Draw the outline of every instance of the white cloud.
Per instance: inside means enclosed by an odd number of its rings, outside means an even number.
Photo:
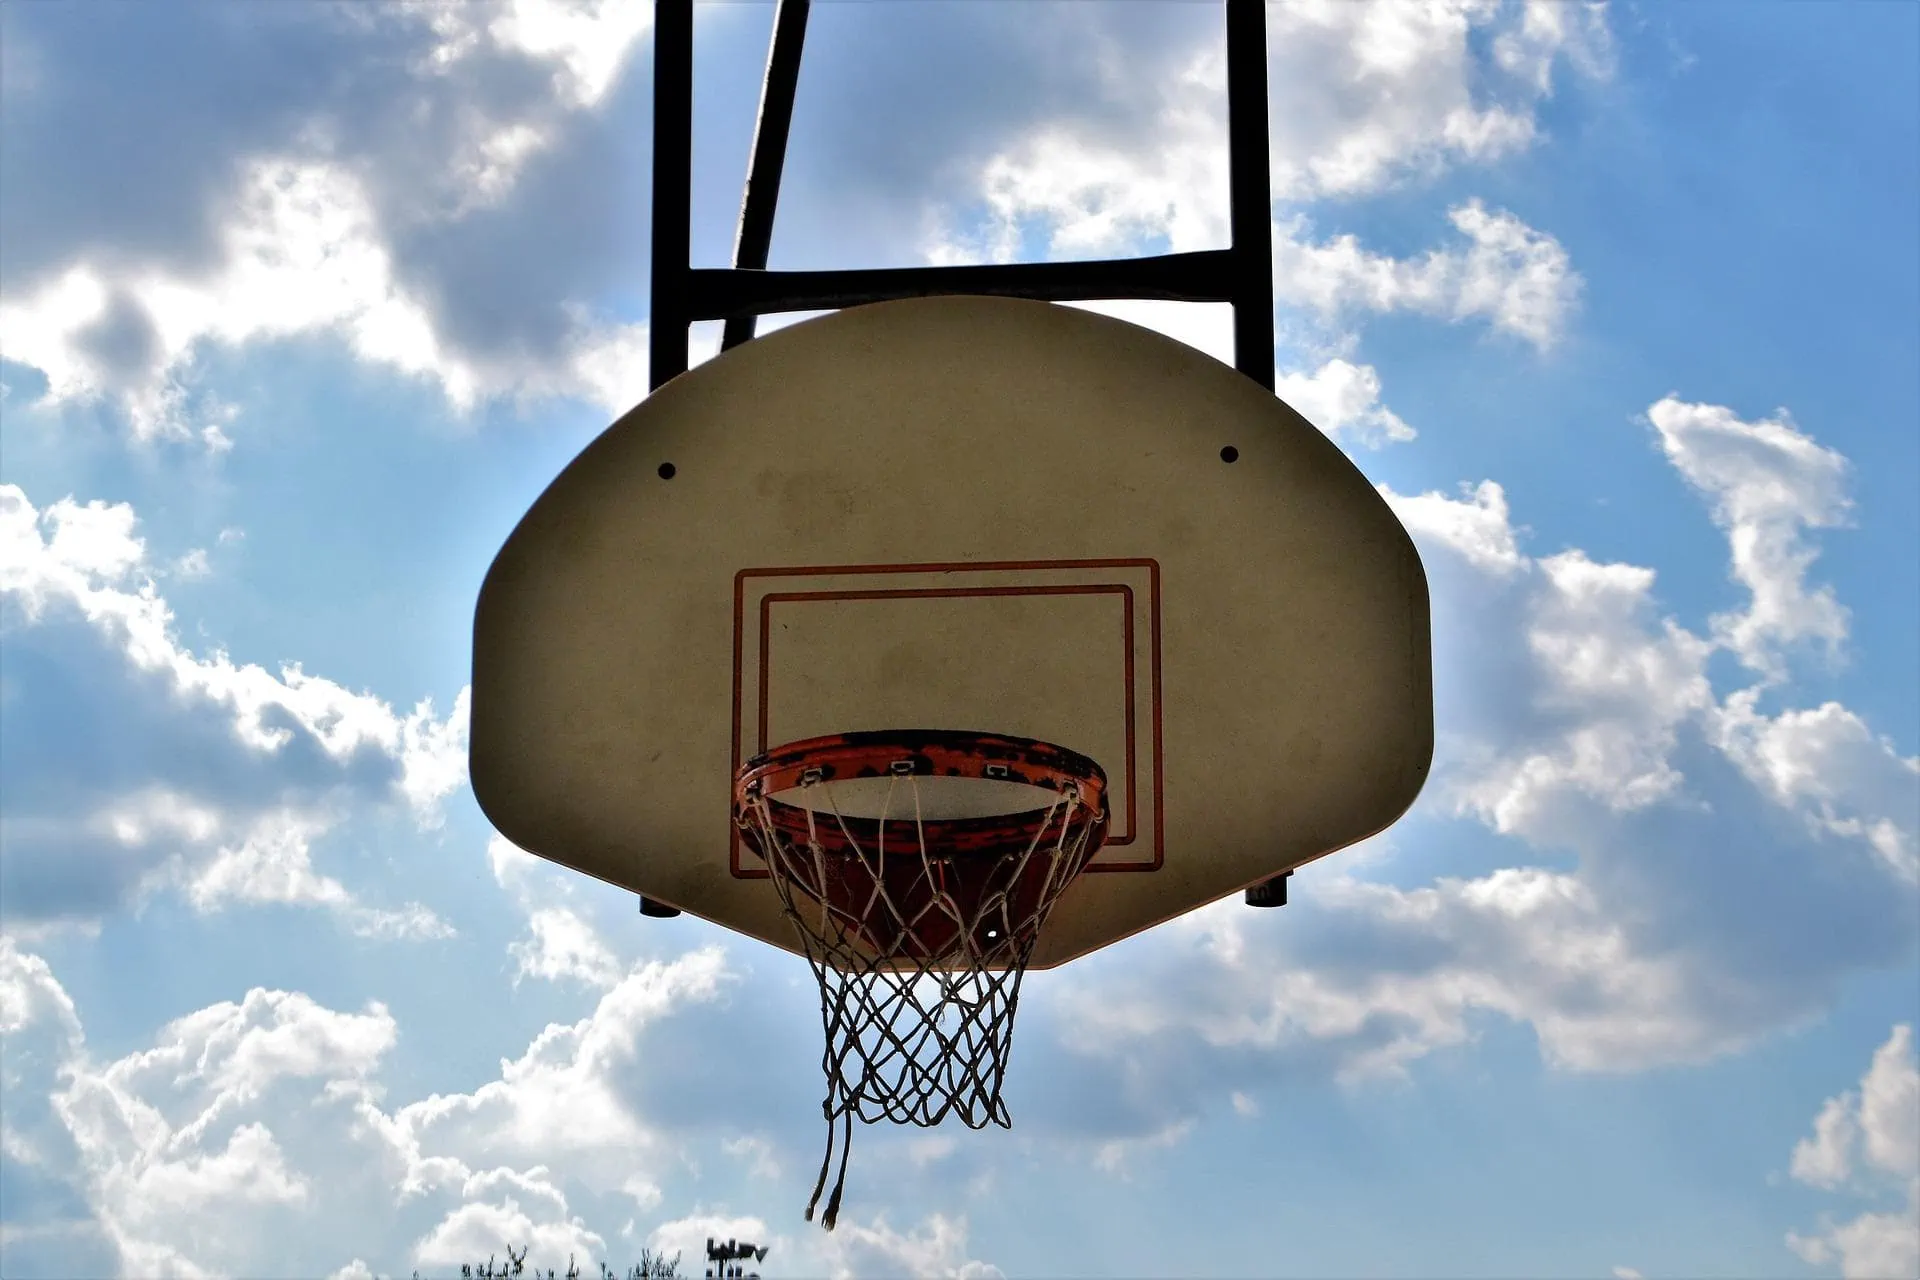
[[[242,1002],[212,1005],[162,1027],[153,1047],[99,1067],[77,1050],[63,1066],[64,1084],[53,1091],[52,1102],[79,1155],[73,1176],[130,1274],[191,1275],[223,1269],[269,1238],[274,1205],[305,1210],[317,1190],[312,1180],[290,1164],[278,1129],[304,1127],[298,1110],[268,1122],[289,1099],[322,1097],[328,1083],[365,1079],[394,1042],[395,1025],[384,1007],[374,1004],[358,1015],[327,1010],[301,994],[253,990]]]
[[[77,263],[52,282],[0,306],[0,343],[12,358],[39,368],[48,378],[47,400],[55,402],[122,396],[137,436],[187,438],[199,433],[186,419],[183,384],[198,342],[237,344],[321,329],[338,329],[358,355],[412,374],[435,374],[455,404],[470,405],[476,388],[474,371],[444,359],[424,308],[395,284],[389,253],[381,242],[365,194],[350,172],[321,162],[255,161],[225,224],[223,261],[209,276],[186,278],[154,270],[110,275],[90,263]],[[114,365],[90,348],[89,333],[116,314],[149,332],[151,340],[137,358]]]
[[[38,289],[0,305],[0,349],[47,375],[49,402],[88,401],[111,395],[122,399],[137,436],[183,439],[204,435],[210,425],[189,420],[204,407],[186,393],[198,352],[206,343],[236,348],[252,342],[309,334],[336,333],[361,361],[433,381],[457,411],[468,412],[484,396],[503,394],[578,396],[618,412],[639,398],[645,387],[645,326],[598,325],[575,307],[570,351],[557,361],[475,356],[457,351],[439,330],[423,296],[400,279],[386,233],[359,177],[339,163],[281,157],[254,161],[223,227],[224,252],[213,271],[189,276],[154,267],[137,274],[78,264]],[[95,350],[89,334],[121,313],[153,335],[142,359],[112,365]],[[231,411],[216,409],[212,431],[233,421]]]
[[[186,580],[195,580],[205,578],[211,574],[211,566],[208,554],[205,548],[193,548],[175,560],[171,571],[173,575]]]
[[[1899,1024],[1877,1050],[1857,1089],[1827,1099],[1815,1121],[1813,1135],[1795,1146],[1791,1169],[1795,1179],[1825,1189],[1840,1187],[1862,1172],[1908,1177],[1920,1176],[1920,1061],[1916,1060],[1912,1025]]]
[[[181,643],[130,506],[64,499],[38,511],[17,486],[0,486],[0,598],[9,608],[7,639],[16,656],[39,650],[68,670],[87,667],[73,686],[91,691],[97,706],[51,703],[33,723],[52,725],[84,715],[125,748],[59,780],[59,804],[34,803],[55,784],[38,776],[35,752],[5,761],[12,790],[5,820],[14,873],[44,878],[31,890],[16,882],[6,907],[11,918],[32,918],[45,894],[47,914],[88,918],[165,880],[180,883],[201,910],[233,902],[303,902],[339,910],[357,930],[373,934],[442,934],[446,927],[422,906],[382,912],[361,907],[339,883],[314,871],[309,849],[343,817],[339,798],[352,792],[404,803],[423,827],[438,825],[443,799],[465,781],[467,695],[463,689],[444,720],[425,699],[408,712],[288,664],[276,674],[218,652],[203,657]],[[11,691],[21,715],[35,698],[59,698],[61,685],[29,684]],[[85,881],[84,909],[52,905]]]
[[[137,438],[197,440],[215,452],[230,446],[235,412],[201,385],[208,353],[286,338],[335,339],[369,366],[431,381],[460,413],[497,394],[580,395],[622,411],[641,396],[645,377],[610,387],[617,352],[632,352],[637,326],[586,320],[577,300],[589,294],[551,273],[538,285],[498,270],[498,245],[441,257],[448,228],[486,239],[503,218],[549,217],[526,202],[529,173],[540,163],[571,178],[568,145],[601,129],[598,116],[650,27],[652,8],[607,0],[506,0],[454,6],[403,2],[270,17],[263,27],[304,42],[303,57],[332,64],[337,74],[287,82],[262,103],[258,83],[233,83],[220,67],[204,68],[203,93],[223,108],[221,127],[181,126],[171,101],[133,102],[170,141],[145,207],[165,209],[139,230],[62,229],[63,191],[97,180],[87,159],[48,175],[47,193],[30,201],[40,231],[16,253],[0,313],[0,351],[47,376],[46,404],[112,402],[124,412]],[[602,251],[582,244],[571,212],[567,248],[543,254],[548,263]],[[216,62],[228,33],[215,29],[202,44]],[[57,68],[77,80],[96,73],[83,63]],[[517,295],[473,302],[474,294],[504,289]],[[114,57],[111,32],[92,45]]]
[[[462,1263],[533,1244],[540,1260],[605,1257],[606,1242],[571,1204],[567,1186],[621,1194],[648,1208],[661,1202],[659,1187],[638,1175],[668,1149],[634,1103],[643,1054],[659,1051],[659,1021],[715,1000],[728,975],[712,950],[637,968],[579,1024],[551,1026],[474,1093],[434,1094],[397,1108],[385,1103],[380,1074],[400,1035],[392,1013],[375,1001],[356,1013],[328,1008],[302,993],[254,989],[238,1002],[219,1002],[169,1022],[145,1048],[102,1063],[89,1055],[74,1005],[43,960],[0,934],[0,1031],[8,1037],[5,1126],[7,1160],[72,1187],[93,1216],[73,1229],[101,1232],[127,1273],[145,1275],[264,1274],[335,1267],[343,1229],[370,1258],[407,1256],[420,1267]]]
[[[1533,229],[1509,212],[1487,209],[1477,198],[1450,210],[1448,218],[1469,243],[1462,249],[1434,249],[1417,258],[1395,258],[1367,251],[1352,234],[1313,244],[1305,218],[1277,225],[1274,248],[1276,297],[1283,302],[1312,307],[1326,314],[1407,311],[1454,321],[1482,319],[1543,349],[1557,340],[1585,287],[1563,246],[1553,236]]]
[[[1563,57],[1593,76],[1610,74],[1610,40],[1603,8],[1529,4],[1523,8],[1468,0],[1433,4],[1305,3],[1270,7],[1273,184],[1283,203],[1375,191],[1411,173],[1433,173],[1453,162],[1488,162],[1535,140],[1534,108],[1552,91],[1551,68]],[[925,256],[933,264],[1014,260],[1036,238],[1052,258],[1207,249],[1228,242],[1224,58],[1213,28],[1198,51],[1135,50],[1159,71],[1129,75],[1126,130],[1086,111],[1039,120],[981,164],[972,192],[979,209],[942,209],[932,220]],[[1555,343],[1579,299],[1583,283],[1557,239],[1475,199],[1449,210],[1449,220],[1467,244],[1403,259],[1365,251],[1351,235],[1313,243],[1304,217],[1285,217],[1274,227],[1276,296],[1334,319],[1356,312],[1409,311],[1455,321],[1479,319],[1543,348]],[[1230,361],[1226,332],[1211,325],[1201,348]],[[1383,409],[1365,425],[1390,439],[1405,425]],[[1474,50],[1491,35],[1491,61]],[[1104,62],[1098,85],[1113,80]]]
[[[1408,496],[1381,490],[1423,550],[1435,588],[1436,660],[1453,686],[1444,691],[1436,795],[1503,833],[1563,847],[1599,814],[1629,812],[1674,795],[1682,778],[1670,759],[1681,736],[1715,706],[1706,672],[1713,645],[1656,613],[1653,571],[1638,565],[1596,563],[1577,549],[1536,560],[1521,553],[1504,491],[1489,480],[1455,498],[1436,493]],[[1488,633],[1496,626],[1512,638],[1492,641]]]
[[[1533,1024],[1548,1062],[1573,1070],[1631,1070],[1666,1062],[1698,1060],[1733,1046],[1702,1005],[1706,996],[1681,955],[1643,954],[1590,887],[1574,876],[1514,867],[1474,880],[1446,879],[1431,887],[1409,890],[1339,878],[1314,882],[1314,927],[1292,947],[1254,926],[1244,909],[1231,900],[1165,926],[1151,963],[1151,977],[1120,997],[1096,974],[1063,985],[1057,1012],[1064,1041],[1080,1053],[1127,1059],[1171,1088],[1175,1111],[1192,1085],[1175,1082],[1200,1059],[1241,1061],[1249,1082],[1267,1077],[1244,1063],[1278,1059],[1324,1061],[1349,1084],[1398,1075],[1415,1059],[1474,1038],[1476,1018],[1497,1014]],[[1181,1122],[1162,1119],[1141,1136],[1150,1143],[1176,1141]],[[1113,1164],[1104,1145],[1094,1155],[1103,1167]],[[1162,1062],[1149,1046],[1169,1046]]]
[[[1920,1176],[1920,1064],[1916,1060],[1912,1025],[1896,1025],[1888,1040],[1877,1050],[1867,1073],[1861,1080],[1859,1114],[1863,1156],[1871,1167],[1895,1175]]]
[[[1842,1185],[1851,1174],[1854,1148],[1858,1140],[1857,1101],[1846,1095],[1828,1099],[1815,1121],[1813,1135],[1797,1144],[1792,1154],[1791,1173],[1794,1178],[1810,1185],[1830,1189]]]
[[[20,951],[12,937],[0,934],[0,1034],[13,1035],[30,1026],[51,1024],[58,1032],[69,1051],[78,1051],[82,1041],[80,1021],[72,1000],[40,956]]]
[[[1043,122],[1007,150],[989,159],[978,174],[979,193],[988,211],[988,229],[976,239],[942,234],[930,248],[929,261],[944,263],[976,259],[1011,260],[1027,225],[1043,226],[1051,253],[1078,258],[1110,253],[1144,240],[1165,239],[1173,253],[1223,244],[1227,236],[1223,61],[1212,49],[1190,61],[1162,90],[1153,139],[1099,139],[1068,122]]]
[[[1468,0],[1433,4],[1306,3],[1270,6],[1271,163],[1275,193],[1285,202],[1373,192],[1411,173],[1431,173],[1451,162],[1487,162],[1530,145],[1537,136],[1532,110],[1551,93],[1551,67],[1563,56],[1591,75],[1608,75],[1605,11],[1596,7],[1571,22],[1551,5],[1530,5],[1518,16],[1501,4]],[[1040,229],[1054,255],[1091,256],[1162,240],[1174,252],[1217,246],[1227,240],[1227,167],[1224,57],[1216,27],[1201,27],[1205,42],[1199,49],[1135,50],[1127,65],[1150,67],[1125,78],[1131,107],[1146,93],[1149,103],[1137,128],[1104,132],[1094,117],[1065,116],[1039,122],[984,162],[976,180],[988,221],[977,235],[955,234],[952,214],[940,222],[930,260],[1008,259],[1028,229]],[[1492,62],[1475,53],[1475,42],[1493,36]],[[1102,48],[1127,38],[1117,29],[1095,43]],[[1103,62],[1102,86],[1116,78]]]
[[[662,1200],[662,1189],[655,1183],[637,1174],[630,1176],[619,1185],[621,1193],[633,1199],[637,1207],[646,1210],[656,1207]]]
[[[1836,1262],[1846,1280],[1883,1280],[1887,1277],[1913,1275],[1920,1262],[1920,1183],[1915,1183],[1916,1191],[1904,1211],[1864,1212],[1847,1221],[1827,1227],[1818,1235],[1805,1236],[1789,1231],[1784,1239],[1789,1249],[1810,1265],[1821,1266]]]
[[[1920,881],[1920,757],[1902,756],[1889,738],[1876,734],[1858,714],[1833,701],[1807,710],[1786,710],[1771,718],[1758,711],[1759,690],[1743,690],[1729,697],[1712,722],[1720,746],[1766,793],[1783,805],[1803,808],[1810,823],[1837,835],[1865,840],[1891,871],[1910,882]]]
[[[1190,1118],[1168,1124],[1155,1131],[1136,1137],[1115,1138],[1098,1144],[1093,1153],[1092,1162],[1095,1168],[1106,1173],[1123,1177],[1129,1176],[1136,1161],[1153,1152],[1172,1148],[1186,1139],[1193,1131],[1194,1121]]]
[[[1564,57],[1579,70],[1592,77],[1603,78],[1613,73],[1613,44],[1607,21],[1608,5],[1598,2],[1567,3],[1563,0],[1526,0],[1520,24],[1502,31],[1493,44],[1494,60],[1502,69],[1525,80],[1543,95],[1550,90],[1552,69],[1558,57]]]
[[[1314,243],[1307,220],[1297,217],[1273,226],[1275,292],[1278,302],[1311,308],[1331,320],[1362,313],[1412,312],[1455,322],[1479,319],[1544,349],[1556,343],[1580,299],[1585,284],[1559,241],[1507,212],[1487,209],[1477,198],[1448,211],[1449,221],[1467,242],[1464,247],[1435,248],[1418,257],[1398,258],[1366,250],[1352,234]],[[935,263],[970,261],[982,256],[1011,261],[1019,241],[1007,228],[987,248],[944,239],[928,253]],[[1214,319],[1197,335],[1161,329],[1231,363],[1230,330]],[[1396,439],[1406,425],[1388,413],[1369,424]],[[1134,245],[1140,235],[1114,243],[1072,247],[1085,253]],[[1077,226],[1074,216],[1049,207],[1047,215]],[[1132,319],[1115,303],[1089,307]],[[1168,314],[1164,309],[1147,322],[1156,329]]]
[[[782,1170],[774,1144],[768,1138],[757,1136],[740,1136],[723,1140],[720,1147],[753,1177],[768,1179],[780,1178]]]
[[[606,1241],[571,1212],[567,1199],[545,1166],[536,1166],[524,1173],[502,1168],[471,1176],[460,1189],[464,1201],[445,1215],[414,1247],[413,1260],[426,1266],[449,1266],[519,1250],[546,1258],[605,1255]]]
[[[356,902],[339,880],[316,873],[311,864],[311,841],[332,827],[332,819],[288,810],[265,815],[238,836],[236,843],[220,845],[209,860],[182,872],[189,902],[204,912],[232,904],[279,903],[328,907],[338,912],[356,935],[383,938],[443,938],[453,936],[453,928],[423,904],[411,903],[400,909],[378,909]]]
[[[1508,852],[1574,860],[1558,868],[1522,865],[1410,887],[1355,880],[1351,865],[1302,881],[1294,927],[1282,935],[1258,929],[1232,900],[1174,922],[1129,945],[1126,966],[1094,956],[1035,992],[1055,1030],[1052,1070],[1080,1081],[1081,1095],[1055,1097],[1054,1128],[1099,1144],[1169,1134],[1196,1112],[1268,1080],[1275,1063],[1311,1063],[1356,1084],[1475,1037],[1489,1016],[1530,1025],[1549,1064],[1575,1071],[1623,1071],[1712,1059],[1819,1014],[1850,971],[1907,962],[1916,936],[1910,900],[1920,810],[1920,766],[1841,705],[1760,713],[1757,688],[1716,693],[1707,662],[1730,639],[1693,633],[1660,611],[1651,568],[1598,562],[1577,549],[1537,558],[1526,551],[1501,487],[1487,481],[1456,496],[1383,492],[1420,546],[1433,597],[1439,749],[1421,823],[1466,816],[1518,841]],[[1835,1118],[1799,1161],[1809,1174],[1832,1163],[1851,1121]],[[1801,928],[1777,929],[1778,901],[1791,894]]]
[[[530,938],[512,943],[509,950],[518,964],[516,979],[529,976],[552,980],[569,979],[600,988],[612,988],[621,975],[616,959],[582,918],[566,908],[544,908],[533,911],[529,919]]]
[[[1701,732],[1767,796],[1826,832],[1865,844],[1897,875],[1912,880],[1920,863],[1920,759],[1904,756],[1857,713],[1837,703],[1767,715],[1758,708],[1768,684],[1716,697],[1707,680],[1707,661],[1716,649],[1729,648],[1769,670],[1751,642],[1780,632],[1716,619],[1711,636],[1698,636],[1656,612],[1655,573],[1641,566],[1596,563],[1577,549],[1535,560],[1519,552],[1505,493],[1490,481],[1455,499],[1434,492],[1410,497],[1382,490],[1416,540],[1439,554],[1426,557],[1436,583],[1437,645],[1446,647],[1447,614],[1484,631],[1496,609],[1520,627],[1531,672],[1526,716],[1508,712],[1503,745],[1455,740],[1451,745],[1453,794],[1499,830],[1555,844],[1569,820],[1585,822],[1584,810],[1565,811],[1559,799],[1582,793],[1615,809],[1632,809],[1675,795],[1682,778],[1672,756],[1682,736]],[[1689,406],[1682,429],[1668,399],[1649,412],[1691,443],[1668,454],[1685,473],[1722,478],[1700,486],[1727,516],[1722,522],[1737,572],[1750,541],[1742,532],[1762,513],[1793,509],[1793,484],[1768,485],[1765,466],[1701,461],[1712,452],[1687,433],[1705,423],[1724,445],[1756,444],[1748,455],[1770,464],[1786,448],[1826,481],[1844,474],[1844,460],[1799,433],[1752,432],[1716,406]],[[1734,616],[1744,620],[1767,616],[1767,600],[1779,598],[1764,581],[1752,581],[1751,607]],[[1495,699],[1517,673],[1502,666],[1479,695]],[[1470,706],[1449,708],[1442,720],[1457,729],[1478,714]],[[1815,509],[1844,510],[1845,494],[1828,488]],[[1512,737],[1516,724],[1528,721],[1537,746]],[[1844,637],[1844,610],[1838,611],[1835,639]],[[1802,545],[1796,553],[1803,566],[1813,553]]]
[[[638,1060],[640,1032],[684,1006],[715,1002],[732,979],[717,948],[690,952],[669,963],[652,962],[635,967],[599,999],[593,1014],[571,1025],[550,1024],[518,1059],[501,1062],[501,1077],[469,1094],[437,1096],[400,1108],[389,1122],[370,1118],[402,1152],[439,1151],[466,1170],[488,1167],[495,1161],[566,1155],[572,1172],[603,1166],[608,1178],[654,1148],[656,1140],[627,1098],[623,1082]]]
[[[1535,593],[1526,610],[1524,639],[1541,679],[1533,700],[1547,731],[1540,742],[1486,762],[1471,781],[1460,779],[1462,799],[1500,832],[1527,834],[1551,843],[1561,836],[1562,798],[1589,797],[1617,810],[1638,808],[1671,795],[1682,780],[1671,761],[1680,726],[1712,703],[1704,668],[1710,647],[1669,620],[1650,620],[1653,571],[1625,564],[1597,564],[1576,550],[1536,561]]]
[[[607,0],[511,0],[495,5],[394,4],[337,13],[326,26],[353,65],[411,68],[351,100],[280,103],[271,131],[238,143],[214,165],[172,165],[204,218],[189,252],[107,256],[53,237],[0,304],[0,348],[46,374],[49,402],[117,401],[139,435],[231,445],[233,412],[199,384],[206,352],[288,337],[332,337],[367,365],[431,381],[458,412],[494,397],[579,397],[616,413],[643,393],[645,327],[596,314],[593,288],[612,240],[564,237],[577,266],[535,286],[470,278],[501,250],[491,219],[526,194],[535,164],[591,164],[557,156],[600,128],[599,117],[651,23],[649,8]],[[1546,8],[1460,0],[1444,4],[1279,6],[1272,16],[1275,184],[1284,199],[1359,193],[1450,163],[1491,161],[1535,139],[1533,115],[1561,61],[1605,75],[1606,22],[1598,10],[1577,21]],[[1224,72],[1215,29],[1190,23],[1204,45],[1128,50],[1144,28],[1118,18],[1095,23],[1072,43],[1097,65],[1080,68],[1144,127],[1115,129],[1093,112],[1041,118],[981,161],[966,199],[980,201],[988,226],[963,232],[949,210],[927,251],[931,260],[1010,256],[1026,228],[1039,227],[1056,253],[1103,252],[1163,239],[1178,250],[1225,239]],[[1473,247],[1396,265],[1386,302],[1455,318],[1481,317],[1539,343],[1550,341],[1577,285],[1557,244],[1510,217],[1467,204],[1452,216]],[[1324,247],[1293,245],[1288,232],[1281,247],[1295,263],[1326,258]],[[470,251],[442,256],[448,227],[473,238]],[[504,288],[538,295],[471,303],[470,294]],[[1139,55],[1151,73],[1116,76]]]
[[[529,977],[552,981],[572,981],[603,990],[614,988],[623,976],[624,968],[584,914],[575,874],[522,850],[495,833],[488,841],[487,860],[495,880],[527,917],[527,933],[507,946],[515,964],[514,985]]]
[[[486,24],[487,34],[503,45],[558,64],[557,85],[576,108],[595,107],[604,97],[640,38],[652,29],[652,8],[621,3],[617,0],[510,0],[502,14]]]
[[[254,749],[270,753],[289,745],[295,732],[277,722],[284,716],[294,721],[338,761],[368,746],[397,758],[401,790],[426,814],[463,779],[466,716],[464,692],[447,722],[437,721],[427,701],[403,717],[380,701],[289,665],[276,676],[255,665],[237,666],[224,652],[203,659],[178,644],[171,611],[149,580],[137,585],[131,581],[146,559],[145,543],[133,534],[136,518],[131,505],[61,500],[39,513],[17,485],[0,486],[0,546],[7,554],[0,589],[19,600],[30,623],[56,605],[71,605],[122,648],[135,667],[164,674],[181,697],[200,696],[230,710],[234,735]]]
[[[1382,491],[1404,526],[1419,540],[1435,542],[1464,557],[1476,570],[1504,577],[1528,563],[1518,550],[1504,488],[1489,479],[1476,486],[1464,487],[1461,500],[1433,492],[1420,495],[1401,495],[1383,487]]]
[[[1310,373],[1285,373],[1276,378],[1276,394],[1326,434],[1336,438],[1349,438],[1372,446],[1414,439],[1416,432],[1380,401],[1380,380],[1375,368],[1335,357]]]
[[[1846,1188],[1863,1197],[1883,1196],[1895,1188],[1903,1189],[1904,1208],[1885,1211],[1868,1210],[1836,1225],[1826,1216],[1818,1234],[1787,1233],[1786,1246],[1810,1265],[1838,1264],[1844,1277],[1870,1280],[1920,1271],[1920,1061],[1916,1060],[1912,1026],[1898,1024],[1876,1052],[1858,1088],[1827,1099],[1815,1120],[1813,1134],[1795,1146],[1790,1170],[1797,1180],[1827,1190]]]
[[[1608,75],[1610,40],[1602,7],[1590,6],[1580,21],[1556,21],[1548,10],[1567,6],[1529,4],[1517,14],[1512,6],[1478,0],[1450,0],[1442,3],[1358,5],[1308,2],[1269,7],[1274,183],[1284,198],[1366,194],[1410,173],[1430,173],[1450,162],[1486,163],[1527,147],[1540,136],[1533,111],[1552,91],[1552,67],[1562,57],[1588,75]],[[1492,44],[1491,66],[1476,50],[1483,42]]]
[[[1000,1280],[1004,1273],[990,1263],[968,1257],[968,1228],[965,1219],[932,1214],[916,1228],[904,1232],[891,1227],[884,1218],[876,1218],[869,1225],[843,1219],[824,1244],[830,1275],[836,1280],[858,1280],[863,1277],[913,1276],[922,1280]]]
[[[0,1074],[0,1153],[24,1181],[35,1176],[53,1176],[73,1159],[72,1141],[51,1105],[50,1093],[59,1084],[67,1063],[84,1051],[84,1034],[74,1003],[42,957],[22,950],[15,938],[0,933]]]
[[[1817,640],[1836,653],[1847,632],[1848,615],[1827,586],[1808,588],[1804,578],[1817,553],[1804,539],[1805,530],[1843,524],[1851,506],[1844,490],[1847,460],[1797,429],[1785,413],[1755,422],[1742,421],[1724,406],[1684,402],[1669,395],[1647,410],[1668,458],[1689,483],[1711,500],[1713,517],[1728,536],[1732,552],[1732,576],[1751,593],[1746,609],[1714,618],[1715,631],[1754,671],[1781,676],[1780,647]]]

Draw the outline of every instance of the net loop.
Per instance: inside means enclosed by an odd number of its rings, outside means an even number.
[[[760,855],[821,988],[828,1145],[806,1217],[811,1220],[834,1157],[834,1122],[840,1122],[840,1170],[821,1222],[831,1231],[840,1206],[853,1118],[931,1127],[953,1114],[971,1128],[1011,1125],[1002,1092],[1020,986],[1042,927],[1061,896],[1104,841],[1109,819],[1105,775],[1096,762],[1060,746],[1002,735],[940,729],[833,735],[789,744],[749,760],[735,776],[734,818],[746,842]]]

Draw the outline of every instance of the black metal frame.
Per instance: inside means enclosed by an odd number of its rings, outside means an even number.
[[[811,0],[778,0],[732,268],[694,269],[690,262],[693,38],[693,0],[655,0],[650,345],[649,390],[688,370],[688,327],[695,321],[724,319],[723,350],[751,341],[759,314],[831,309],[906,297],[961,294],[1009,296],[1050,301],[1132,298],[1232,304],[1236,369],[1271,391],[1275,384],[1266,24],[1264,0],[1224,0],[1229,142],[1231,248],[1129,259],[1049,263],[811,271],[768,271],[766,267]],[[1289,871],[1245,891],[1250,906],[1283,905]],[[678,916],[677,909],[641,898],[642,914]]]
[[[953,294],[984,294],[1054,301],[1125,298],[1230,303],[1234,309],[1235,367],[1269,390],[1275,385],[1265,0],[1225,0],[1232,248],[1130,259],[1051,263],[813,271],[767,271],[766,263],[794,102],[810,0],[777,0],[772,39],[732,268],[693,269],[690,260],[693,0],[655,0],[650,390],[688,368],[688,327],[695,321],[724,319],[723,350],[752,339],[756,316],[776,312],[831,309],[899,298]]]

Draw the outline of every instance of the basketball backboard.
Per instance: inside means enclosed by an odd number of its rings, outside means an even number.
[[[1428,595],[1416,549],[1374,487],[1320,431],[1248,378],[1183,344],[1118,320],[1045,302],[940,296],[854,308],[792,326],[728,352],[663,386],[594,441],[549,487],[510,536],[484,581],[475,626],[470,775],[481,806],[498,830],[524,849],[791,951],[800,949],[762,865],[731,822],[731,780],[747,758],[794,739],[864,730],[954,728],[1040,739],[1092,757],[1106,772],[1112,819],[1103,848],[1060,900],[1039,939],[1034,966],[1056,965],[1372,835],[1397,819],[1425,782],[1433,744]]]

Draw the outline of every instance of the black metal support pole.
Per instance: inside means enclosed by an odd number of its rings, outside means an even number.
[[[649,389],[656,389],[688,368],[688,353],[691,187],[693,0],[655,0],[653,43],[653,161]]]
[[[1227,81],[1230,159],[1230,219],[1233,260],[1235,367],[1270,391],[1275,387],[1275,355],[1266,21],[1264,0],[1226,0]],[[1286,905],[1290,872],[1284,872],[1244,891],[1247,905],[1268,908]]]
[[[766,266],[795,99],[810,4],[810,0],[777,0],[765,79],[753,143],[733,262],[734,269],[763,270]],[[752,339],[756,328],[754,314],[730,316],[724,325],[721,349],[731,349]]]
[[[1234,278],[1235,367],[1271,391],[1275,384],[1271,218],[1271,184],[1269,150],[1266,23],[1264,0],[1226,0],[1227,85],[1230,153],[1230,215]]]
[[[693,0],[655,0],[654,60],[649,389],[656,389],[688,368],[691,185]],[[680,910],[641,895],[639,913],[658,919],[679,916]]]

